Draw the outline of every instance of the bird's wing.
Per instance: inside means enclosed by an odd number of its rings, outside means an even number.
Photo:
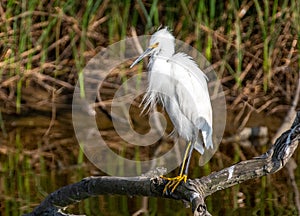
[[[212,147],[212,141],[211,137],[212,133],[212,111],[210,99],[207,84],[208,79],[205,74],[201,71],[197,65],[192,59],[191,57],[183,53],[177,53],[170,59],[172,77],[176,83],[175,87],[175,91],[179,107],[182,112],[196,127],[202,131],[202,133],[206,147]]]

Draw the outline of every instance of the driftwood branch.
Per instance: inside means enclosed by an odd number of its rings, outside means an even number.
[[[96,196],[108,194],[114,194],[136,196],[163,197],[180,200],[191,203],[194,215],[210,215],[207,209],[204,201],[206,197],[216,192],[251,179],[274,173],[280,170],[288,161],[293,154],[298,145],[300,138],[300,112],[298,112],[294,121],[289,130],[285,132],[279,137],[268,151],[262,155],[249,160],[243,161],[217,172],[212,173],[199,179],[188,180],[186,184],[180,184],[173,194],[163,195],[163,189],[166,181],[159,177],[152,178],[148,177],[88,177],[77,183],[63,187],[52,193],[38,206],[34,210],[32,213],[27,214],[27,216],[38,215],[66,215],[59,210],[73,203],[74,203],[92,196]]]

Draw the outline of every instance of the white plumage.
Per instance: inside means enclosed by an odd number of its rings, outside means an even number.
[[[175,54],[175,39],[168,29],[164,28],[152,35],[149,46],[141,56],[134,61],[130,67],[132,67],[145,57],[150,55],[150,61],[148,67],[148,73],[149,86],[144,97],[144,109],[148,107],[153,107],[158,101],[162,103],[170,118],[178,135],[187,141],[187,144],[180,170],[179,175],[173,178],[161,177],[169,182],[164,187],[164,193],[168,193],[170,188],[172,193],[182,180],[186,183],[189,164],[193,149],[196,149],[199,153],[204,154],[205,148],[213,148],[212,135],[212,110],[207,83],[208,79],[193,60],[192,58],[184,53],[179,53]]]
[[[178,134],[187,141],[192,143],[193,147],[202,154],[204,153],[203,143],[199,132],[202,133],[205,148],[213,148],[212,135],[212,111],[207,84],[208,79],[204,73],[199,68],[192,58],[184,53],[175,53],[175,39],[168,29],[164,28],[152,35],[149,48],[132,65],[132,66],[138,62],[147,55],[150,55],[150,61],[148,67],[149,76],[148,74],[149,86],[144,98],[145,102],[145,107],[149,106],[153,107],[157,101],[161,102],[168,114]]]

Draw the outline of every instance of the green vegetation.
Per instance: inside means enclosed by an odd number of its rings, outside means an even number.
[[[299,30],[299,4],[296,0],[290,1],[286,0],[242,1],[231,0],[219,2],[213,1],[192,1],[182,0],[175,6],[172,1],[160,2],[156,0],[152,2],[139,1],[85,1],[81,2],[53,0],[49,2],[32,0],[18,2],[10,0],[1,5],[0,38],[0,77],[2,81],[0,88],[0,101],[10,103],[5,106],[1,103],[1,112],[6,113],[21,113],[28,108],[45,111],[52,111],[51,97],[49,97],[43,107],[33,105],[40,100],[36,95],[47,92],[58,99],[57,103],[68,103],[63,95],[71,92],[70,85],[74,86],[78,79],[81,88],[80,92],[81,96],[85,97],[83,68],[88,60],[104,47],[132,35],[132,31],[136,30],[138,35],[152,33],[161,26],[170,26],[177,38],[185,41],[200,50],[215,67],[217,74],[223,79],[223,83],[229,97],[240,94],[242,90],[251,92],[255,88],[264,95],[276,95],[283,98],[282,104],[272,103],[265,110],[273,113],[278,105],[287,105],[292,95],[285,95],[295,89],[295,81],[299,68],[298,48]],[[258,103],[254,103],[255,97],[248,96],[248,102],[254,109],[258,109],[268,101],[269,97],[262,97]],[[243,102],[240,98],[232,109],[240,110]],[[286,82],[290,85],[279,89],[274,87],[282,82]],[[32,86],[35,92],[28,92],[24,93],[24,89]],[[31,93],[31,101],[25,96]]]
[[[62,0],[29,0],[25,1],[7,0],[0,3],[0,175],[0,179],[3,184],[3,195],[0,200],[4,200],[4,210],[0,209],[2,215],[19,215],[26,212],[39,202],[49,193],[61,186],[98,172],[92,169],[80,170],[88,163],[75,140],[71,123],[68,115],[75,83],[80,82],[80,95],[85,98],[84,74],[82,70],[88,61],[107,46],[120,40],[135,35],[152,34],[161,26],[169,26],[177,38],[191,45],[201,52],[212,64],[223,85],[226,96],[228,112],[232,117],[229,121],[234,129],[244,127],[253,112],[279,115],[286,112],[293,99],[299,76],[300,20],[300,3],[296,0],[265,0],[261,1],[233,0],[220,1],[212,0],[180,0],[175,6],[173,1],[146,1],[88,0],[84,1]],[[238,187],[220,192],[220,197],[225,196],[230,198],[225,200],[209,197],[207,203],[209,210],[217,215],[229,211],[228,216],[234,212],[244,214],[242,205],[251,206],[255,209],[247,212],[255,214],[287,214],[296,212],[292,195],[292,188],[285,184],[264,177],[259,184],[262,190],[253,190],[252,185]],[[115,206],[121,204],[122,208],[121,213],[129,215],[140,207],[140,198],[136,198],[134,209],[130,199],[109,196],[90,199],[77,205],[81,214],[119,215],[120,211]],[[192,161],[194,167],[192,177],[205,174],[243,159],[244,154],[255,156],[235,144],[226,150],[225,146],[219,155],[203,168],[199,168],[196,161]],[[142,74],[142,63],[136,72],[124,64],[114,71],[103,87],[106,93],[103,103],[109,106],[112,95],[119,85],[135,73]],[[162,214],[175,214],[182,215],[191,212],[171,200],[150,199],[150,215]],[[122,156],[129,155],[135,159],[145,158],[149,156],[140,148],[122,147],[116,151]],[[56,173],[68,169],[68,180],[65,180],[65,175]],[[115,133],[106,132],[106,138],[116,137]],[[16,115],[24,118],[11,120]],[[69,169],[73,164],[77,169]],[[110,143],[117,143],[116,138]],[[141,166],[135,167],[140,172]],[[105,209],[112,214],[105,214]],[[294,159],[299,163],[300,157]],[[258,149],[264,152],[263,146]],[[299,179],[299,171],[295,178]],[[277,184],[274,189],[271,184]],[[120,175],[124,172],[121,168]],[[242,198],[235,194],[241,194]],[[228,209],[233,206],[234,210]]]

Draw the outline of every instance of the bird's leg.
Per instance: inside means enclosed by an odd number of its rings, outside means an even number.
[[[193,148],[191,142],[189,142],[186,147],[184,156],[183,161],[183,162],[180,167],[180,172],[178,176],[171,178],[161,176],[162,178],[167,180],[169,181],[165,186],[163,193],[165,194],[169,188],[171,191],[173,193],[179,184],[183,181],[186,183],[188,171],[188,168],[190,163],[190,159],[192,154]]]
[[[187,176],[188,174],[188,170],[190,163],[190,161],[192,154],[194,148],[193,147],[191,144],[191,142],[188,143],[189,147],[186,147],[189,149],[185,150],[189,152],[188,153],[186,160],[185,168],[183,174],[183,175]],[[186,183],[186,180],[185,181]]]

